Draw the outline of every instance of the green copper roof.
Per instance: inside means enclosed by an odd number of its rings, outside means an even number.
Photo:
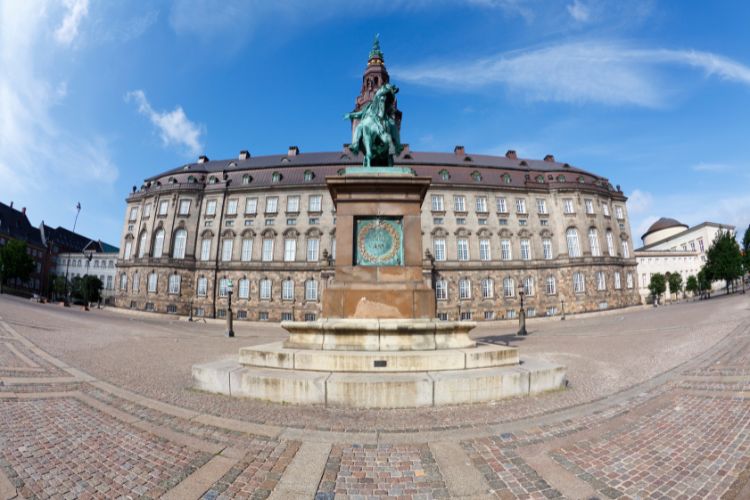
[[[379,34],[376,34],[374,39],[372,48],[369,54],[369,59],[378,58],[384,60],[383,54],[380,48],[379,39]]]

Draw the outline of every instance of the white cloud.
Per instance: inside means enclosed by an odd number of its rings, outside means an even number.
[[[646,212],[651,206],[653,202],[653,197],[650,193],[639,189],[635,189],[631,193],[627,202],[628,210],[629,214],[638,214]]]
[[[733,165],[718,163],[699,163],[692,166],[691,169],[696,172],[710,172],[715,173],[722,172],[726,172],[730,171],[734,169]]]
[[[666,65],[686,66],[702,70],[708,75],[750,86],[750,67],[720,55],[701,51],[637,48],[621,42],[601,40],[587,40],[501,53],[489,57],[451,62],[436,62],[408,67],[395,67],[390,70],[393,77],[428,86],[469,91],[494,86],[503,86],[534,101],[553,101],[573,103],[595,102],[611,105],[631,105],[649,107],[659,107],[665,104],[669,86],[663,84],[663,74],[659,70]]]
[[[591,14],[589,9],[582,1],[578,0],[574,0],[573,4],[569,4],[566,8],[568,12],[575,21],[582,23],[589,21]]]
[[[55,37],[58,42],[64,45],[70,45],[78,35],[80,24],[87,15],[89,6],[89,0],[64,0],[64,6],[68,10],[60,25],[55,32]]]
[[[158,112],[153,109],[142,90],[136,90],[126,93],[126,101],[134,100],[138,105],[138,111],[149,119],[158,129],[162,140],[165,146],[175,145],[187,147],[187,152],[194,155],[200,153],[203,147],[199,138],[203,131],[203,127],[190,121],[181,106],[177,106],[172,112]]]

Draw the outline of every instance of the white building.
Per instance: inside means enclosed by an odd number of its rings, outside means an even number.
[[[635,250],[635,254],[637,262],[638,284],[641,296],[645,301],[650,295],[648,288],[652,274],[678,273],[682,276],[684,285],[689,275],[697,275],[706,260],[706,253],[719,231],[730,231],[734,234],[734,226],[709,222],[704,222],[692,228],[674,219],[663,217],[650,226],[642,238],[644,246]],[[722,287],[722,283],[716,282],[713,288],[718,289]],[[668,299],[672,297],[668,287],[666,295]]]
[[[100,241],[91,240],[84,248],[82,252],[68,252],[58,254],[54,273],[60,276],[67,276],[69,280],[87,275],[97,276],[103,283],[102,300],[106,301],[114,295],[114,286],[117,269],[116,265],[119,249]]]

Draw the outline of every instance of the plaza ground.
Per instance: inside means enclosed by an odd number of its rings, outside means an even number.
[[[237,322],[235,339],[226,338],[221,322],[187,322],[163,316],[131,314],[112,310],[84,311],[0,296],[0,498],[137,498],[320,498],[750,498],[750,293],[655,308],[636,308],[559,320],[530,320],[528,337],[515,337],[515,324],[504,322],[481,323],[472,335],[478,340],[520,347],[521,355],[566,364],[570,386],[564,391],[480,405],[402,410],[357,410],[279,405],[203,393],[191,389],[191,365],[236,356],[239,347],[284,339],[284,331],[275,324]]]

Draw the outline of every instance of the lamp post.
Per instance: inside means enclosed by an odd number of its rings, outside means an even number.
[[[70,260],[70,255],[68,255],[66,266],[65,278],[64,299],[63,303],[65,307],[69,307],[70,305],[68,293],[68,275]],[[77,224],[77,220],[81,209],[81,205],[79,201],[76,206],[77,211],[74,222],[73,231],[74,233]]]
[[[566,319],[564,305],[564,299],[561,299],[561,303],[562,311],[561,321],[565,320]]]
[[[86,272],[84,278],[81,282],[83,287],[84,305],[84,310],[89,311],[89,299],[88,292],[89,292],[86,278],[88,275],[90,264],[93,257],[93,251],[89,250],[86,250],[83,252],[86,259]]]
[[[233,316],[232,311],[231,302],[233,287],[233,283],[230,278],[227,285],[228,293],[228,299],[227,322],[227,328],[226,335],[231,338],[234,337],[233,324]]]
[[[519,329],[516,335],[522,336],[527,336],[526,323],[526,316],[524,306],[524,287],[522,283],[519,286],[520,305],[519,324]]]
[[[190,306],[189,315],[188,321],[191,322],[193,321],[193,301],[191,298],[190,302]]]

